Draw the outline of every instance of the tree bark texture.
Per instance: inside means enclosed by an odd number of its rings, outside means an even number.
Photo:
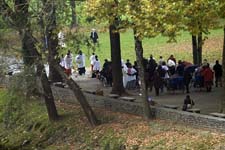
[[[202,50],[203,42],[202,37],[202,33],[201,31],[198,35],[198,63],[199,65],[202,64]]]
[[[223,94],[224,94],[221,98],[221,112],[225,113],[225,25],[224,27],[224,34],[223,49],[223,55],[222,60],[223,74],[222,79],[223,77],[223,90],[224,90]]]
[[[40,71],[36,74],[41,77],[41,80],[44,91],[46,107],[47,107],[48,115],[50,120],[56,120],[58,116],[56,108],[49,83],[46,80],[46,74],[44,77],[41,72],[43,71],[44,65],[40,66],[39,66],[42,61],[41,56],[38,52],[35,45],[37,41],[33,36],[31,32],[29,22],[27,16],[28,18],[28,14],[29,2],[26,0],[15,0],[14,3],[15,8],[15,12],[13,12],[13,11],[5,1],[2,1],[1,9],[2,11],[3,8],[4,12],[8,12],[8,16],[6,17],[9,17],[11,21],[12,27],[18,30],[20,34],[22,45],[26,52],[22,54],[24,58],[29,58],[25,64],[25,65],[30,66],[30,65],[39,64],[37,70]],[[15,17],[15,13],[17,14]]]
[[[200,65],[202,62],[202,49],[203,43],[202,36],[202,32],[201,32],[196,36],[197,35],[192,35],[192,42],[193,58],[193,63],[197,65]]]
[[[99,125],[100,122],[98,120],[94,112],[88,103],[85,96],[84,95],[79,86],[74,80],[70,78],[65,74],[63,70],[58,64],[59,63],[54,62],[54,60],[51,60],[54,65],[54,67],[65,81],[73,92],[77,99],[84,111],[86,116],[88,119],[89,123],[93,126]]]
[[[193,62],[194,64],[198,64],[198,55],[197,42],[197,37],[194,35],[192,35],[192,43],[193,57]]]
[[[30,32],[26,31],[24,34],[26,38],[23,40],[24,44],[26,44],[30,46],[29,49],[30,53],[31,53],[36,57],[32,58],[36,61],[33,63],[37,65],[37,76],[40,78],[42,87],[44,94],[44,98],[47,110],[48,116],[50,121],[54,121],[58,119],[58,115],[54,100],[54,98],[52,92],[51,87],[46,74],[44,66],[42,63],[41,55],[38,52],[35,46],[35,39]]]
[[[52,92],[51,87],[46,74],[45,69],[43,64],[38,64],[37,67],[37,74],[41,81],[42,87],[44,93],[43,97],[44,95],[45,102],[47,109],[47,111],[49,118],[50,121],[54,121],[58,119],[58,115],[54,100],[54,98]]]
[[[142,97],[141,97],[143,101],[143,114],[146,119],[152,118],[152,113],[148,100],[148,92],[145,81],[146,81],[145,78],[144,68],[143,61],[144,63],[143,56],[143,52],[142,41],[141,41],[135,36],[134,35],[135,43],[135,47],[136,57],[139,68],[139,76],[141,83],[141,91]]]
[[[57,33],[56,31],[57,27],[56,22],[56,8],[55,3],[50,2],[46,1],[44,4],[46,8],[46,10],[45,14],[49,16],[47,17],[51,19],[45,22],[49,22],[46,25],[46,30],[45,32],[47,39],[48,56],[49,62],[49,80],[52,82],[61,82],[62,80],[60,76],[56,70],[55,70],[53,66],[50,62],[51,62],[50,60],[55,58],[59,58],[58,55],[57,49],[58,43]]]
[[[75,0],[70,0],[71,10],[71,15],[72,19],[71,24],[71,28],[76,27],[78,25],[77,22],[76,8],[76,4]]]
[[[120,39],[120,34],[118,32],[114,32],[116,31],[116,26],[114,25],[110,25],[109,27],[110,41],[111,51],[112,69],[113,82],[112,91],[111,93],[118,94],[118,95],[122,95],[125,91],[123,84],[123,81],[122,76],[123,78],[122,71],[121,56]]]

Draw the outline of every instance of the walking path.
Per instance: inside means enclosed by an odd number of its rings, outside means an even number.
[[[214,88],[213,87],[212,92],[209,93],[205,92],[205,89],[201,89],[203,90],[201,91],[198,89],[191,88],[189,95],[191,96],[191,97],[195,102],[195,108],[200,108],[201,110],[201,114],[208,114],[214,112],[218,112],[220,107],[220,101],[225,95],[224,91],[223,93],[223,88]],[[174,93],[165,91],[158,96],[155,96],[155,92],[154,91],[149,93],[149,94],[154,101],[158,104],[165,105],[169,104],[170,105],[178,105],[180,110],[182,108],[183,102],[187,94],[182,92],[183,91],[175,91]],[[92,92],[98,90],[96,89],[100,89],[104,91],[104,96],[108,96],[109,95],[111,91],[111,87],[104,87],[102,83],[97,79],[93,78],[90,78],[90,74],[88,74],[84,76],[76,76],[75,78],[75,75],[72,76],[74,80],[78,83],[83,90]],[[133,97],[136,98],[135,103],[141,103],[140,92],[139,90],[127,90],[127,93]]]

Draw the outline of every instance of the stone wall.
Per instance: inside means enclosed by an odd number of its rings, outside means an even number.
[[[179,123],[196,126],[197,127],[203,127],[208,128],[217,129],[225,131],[225,119],[201,114],[193,113],[171,109],[163,108],[159,107],[155,107],[154,110],[154,116],[159,119],[163,119]]]
[[[171,121],[178,123],[200,127],[202,127],[220,130],[225,131],[225,119],[210,116],[201,114],[191,113],[177,110],[164,108],[160,107],[152,107],[154,117],[158,119],[163,119]],[[108,110],[116,111],[121,112],[142,115],[143,112],[142,107],[139,103],[123,101],[118,99],[115,99],[104,96],[99,96],[87,93],[85,93],[85,95],[88,101],[91,106],[96,107],[104,108]],[[62,100],[66,102],[73,103],[77,103],[76,99],[72,91],[68,89],[56,87],[52,87],[54,95],[57,100]]]
[[[96,107],[104,108],[108,110],[116,111],[121,112],[134,114],[141,115],[142,113],[142,108],[140,104],[124,101],[118,100],[120,99],[115,99],[104,96],[100,96],[84,92],[85,96],[86,96],[87,100],[91,106]],[[69,89],[56,87],[52,87],[54,96],[57,99],[55,100],[59,100],[71,103],[78,103],[75,96],[74,96],[73,92]]]

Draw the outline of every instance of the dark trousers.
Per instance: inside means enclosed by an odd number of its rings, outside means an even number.
[[[83,68],[78,68],[79,75],[85,74],[86,70],[85,71],[85,67],[81,67]]]
[[[215,83],[216,87],[218,87],[218,83],[220,83],[221,88],[222,86],[222,77],[221,76],[217,77],[219,76],[215,76]]]

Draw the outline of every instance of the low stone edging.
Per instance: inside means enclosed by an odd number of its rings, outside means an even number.
[[[155,118],[160,119],[168,120],[173,122],[202,127],[221,130],[225,131],[225,119],[201,114],[193,113],[171,109],[160,107],[152,107],[153,115]],[[122,101],[119,99],[110,98],[110,97],[94,95],[94,94],[85,93],[85,95],[89,103],[92,107],[106,108],[108,110],[133,114],[140,115],[144,114],[143,113],[142,107],[140,103]],[[57,87],[52,87],[55,98],[66,102],[73,103],[77,103],[76,99],[73,93],[70,89],[61,88]]]
[[[172,109],[157,107],[155,107],[154,110],[154,116],[158,119],[163,119],[168,120],[179,123],[196,126],[199,127],[204,127],[208,128],[217,129],[225,131],[225,119],[223,118],[214,117],[212,116],[195,113],[193,113]]]

